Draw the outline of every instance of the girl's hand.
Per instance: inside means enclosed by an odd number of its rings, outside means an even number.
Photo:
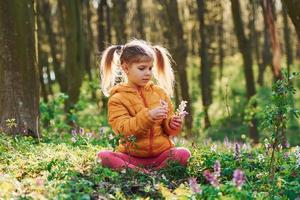
[[[174,116],[171,120],[169,125],[171,129],[175,129],[176,130],[180,128],[181,128],[182,120],[180,116]]]
[[[159,120],[167,118],[167,115],[168,111],[167,107],[164,107],[160,106],[158,107],[157,107],[153,109],[149,110],[149,113],[152,119],[155,120]]]

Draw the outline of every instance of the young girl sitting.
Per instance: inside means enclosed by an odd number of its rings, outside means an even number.
[[[101,76],[102,80],[101,85],[103,93],[109,97],[108,106],[108,115],[109,123],[116,134],[120,134],[121,138],[117,152],[105,150],[99,152],[98,156],[103,166],[118,170],[126,168],[137,169],[147,173],[149,168],[156,170],[166,166],[169,160],[178,161],[181,165],[186,166],[190,153],[186,148],[176,148],[170,138],[171,136],[175,136],[180,132],[182,124],[182,116],[174,115],[173,108],[170,98],[173,92],[174,75],[171,66],[170,55],[166,49],[160,46],[153,46],[141,40],[134,40],[124,45],[114,45],[107,48],[103,53],[101,61]],[[156,86],[151,80],[153,75],[158,84]],[[123,83],[115,84],[117,78],[121,79]]]

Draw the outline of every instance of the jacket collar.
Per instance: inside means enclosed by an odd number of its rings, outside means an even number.
[[[110,93],[110,96],[115,95],[113,94],[122,92],[128,93],[137,93],[138,91],[134,88],[129,85],[127,84],[129,83],[120,83],[116,85],[117,86],[112,87],[109,93]],[[154,85],[155,84],[151,81],[150,81],[141,89],[144,90],[151,90]]]

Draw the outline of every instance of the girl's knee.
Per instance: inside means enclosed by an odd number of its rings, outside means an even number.
[[[101,160],[100,161],[105,159],[109,159],[110,156],[111,158],[111,151],[107,150],[103,150],[99,152],[98,151],[97,158]]]
[[[182,165],[186,165],[188,161],[189,157],[190,159],[191,154],[189,150],[185,148],[177,148],[176,151],[175,156],[177,161],[178,160]]]

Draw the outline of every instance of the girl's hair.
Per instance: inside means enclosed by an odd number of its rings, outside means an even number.
[[[100,64],[101,80],[101,88],[105,96],[109,96],[109,91],[116,83],[117,78],[121,78],[125,82],[127,77],[122,69],[122,65],[125,63],[131,65],[129,64],[136,63],[146,61],[153,61],[153,75],[159,86],[163,88],[169,96],[173,95],[174,78],[174,74],[171,65],[172,58],[167,49],[157,45],[153,46],[150,44],[142,40],[137,40],[135,39],[124,45],[113,45],[109,47],[103,52]]]

